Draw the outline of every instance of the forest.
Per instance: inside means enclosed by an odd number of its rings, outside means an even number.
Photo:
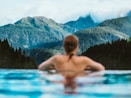
[[[9,69],[7,68],[22,69],[35,69],[37,68],[34,60],[29,57],[24,55],[24,53],[20,48],[18,49],[14,49],[8,44],[8,40],[7,39],[3,41],[0,41],[0,68],[5,68]]]
[[[82,55],[87,56],[103,64],[107,70],[131,70],[131,61],[130,63],[131,59],[131,40],[118,40],[116,41],[115,41],[111,43],[109,43],[98,45],[91,47],[86,51],[81,54]]]
[[[107,42],[109,43],[93,46],[89,48],[84,52],[81,55],[87,56],[101,63],[105,66],[106,70],[131,70],[131,62],[130,64],[131,58],[131,39],[129,40],[120,40],[114,41],[111,43]],[[3,41],[0,41],[0,68],[7,68],[24,69],[35,69],[37,68],[36,64],[35,59],[34,59],[30,57],[25,55],[24,51],[23,51],[19,48],[20,49],[15,49],[11,47],[8,43],[8,41],[7,39]],[[44,52],[43,57],[45,54]],[[46,52],[46,57],[47,55],[47,53]],[[49,58],[51,55],[48,56]]]

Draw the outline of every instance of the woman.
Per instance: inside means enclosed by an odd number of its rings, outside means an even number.
[[[77,37],[74,35],[69,35],[66,37],[65,38],[63,42],[63,46],[65,51],[65,54],[63,55],[58,54],[53,56],[46,61],[41,63],[38,68],[38,69],[42,70],[47,67],[51,65],[54,65],[56,69],[56,71],[61,72],[65,71],[72,72],[79,72],[84,71],[87,67],[91,70],[93,70],[100,71],[105,70],[104,66],[101,64],[93,60],[88,57],[84,56],[78,56],[76,55],[78,48],[79,41]]]

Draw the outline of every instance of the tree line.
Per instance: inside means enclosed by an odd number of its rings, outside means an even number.
[[[91,47],[86,51],[81,54],[82,55],[88,56],[89,57],[103,64],[106,68],[106,69],[111,70],[131,70],[131,61],[130,63],[131,59],[131,42],[130,40],[126,41],[128,40],[117,40],[119,41],[115,41],[111,43],[109,43],[98,45]]]
[[[18,49],[13,49],[9,44],[7,39],[3,40],[5,41],[0,41],[0,68],[8,68],[23,69],[35,69],[37,68],[34,60],[29,57],[24,55],[24,53],[20,48]]]

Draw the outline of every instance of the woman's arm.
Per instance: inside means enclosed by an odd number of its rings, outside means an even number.
[[[38,64],[38,69],[41,70],[42,70],[51,65],[53,65],[54,57],[55,56],[52,57],[47,60],[43,62],[39,65]]]
[[[87,66],[88,67],[90,67],[92,71],[93,70],[100,71],[105,70],[105,68],[102,64],[95,61],[89,58],[86,58]]]

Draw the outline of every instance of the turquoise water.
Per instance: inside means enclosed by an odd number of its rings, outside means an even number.
[[[6,69],[0,69],[0,98],[131,98],[131,71],[107,71],[99,73],[88,74],[88,73],[84,76],[80,76],[78,77],[74,80],[77,86],[75,89],[75,93],[65,93],[65,90],[62,82],[64,79],[61,74],[57,74],[53,71],[50,73],[44,71],[32,70],[18,70],[10,69],[12,70]]]

